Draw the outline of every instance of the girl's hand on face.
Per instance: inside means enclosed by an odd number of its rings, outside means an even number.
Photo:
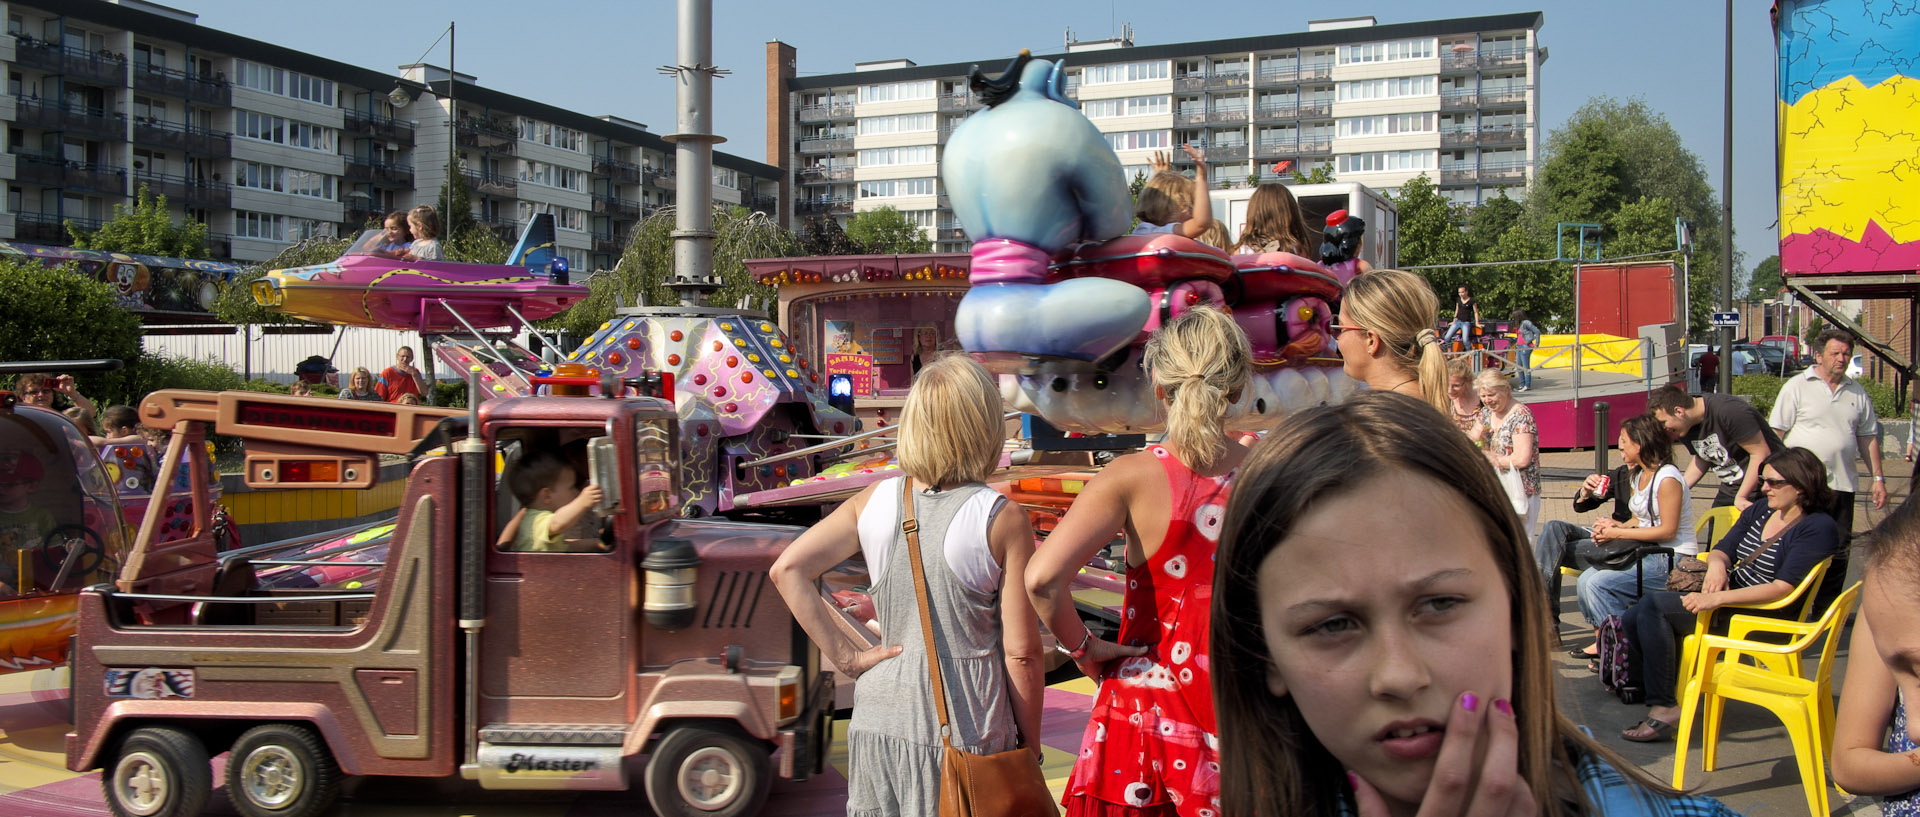
[[[1518,771],[1518,729],[1508,700],[1493,700],[1491,707],[1468,691],[1454,705],[1428,787],[1422,797],[1416,817],[1454,817],[1461,814],[1476,817],[1531,817],[1537,814],[1537,806],[1530,788]],[[1360,817],[1388,817],[1390,812],[1383,796],[1366,780],[1351,772],[1347,773]],[[1484,761],[1475,769],[1473,759],[1481,745],[1485,746]]]

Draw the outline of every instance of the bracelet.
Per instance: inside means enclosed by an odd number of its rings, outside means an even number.
[[[1087,651],[1088,646],[1093,637],[1092,630],[1088,629],[1078,646],[1069,652],[1069,657],[1076,660],[1085,656]]]

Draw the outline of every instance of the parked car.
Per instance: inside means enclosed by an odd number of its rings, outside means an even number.
[[[1771,345],[1751,344],[1744,344],[1734,347],[1739,351],[1743,351],[1753,355],[1759,359],[1763,371],[1778,376],[1785,376],[1800,369],[1796,361],[1791,361],[1790,356],[1780,347]]]

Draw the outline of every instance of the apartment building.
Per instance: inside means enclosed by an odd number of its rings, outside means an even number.
[[[481,86],[473,76],[421,63],[388,74],[200,26],[195,14],[137,0],[45,0],[5,3],[7,26],[0,48],[9,83],[0,108],[8,132],[0,172],[7,186],[0,238],[53,245],[69,242],[63,221],[96,227],[143,185],[166,196],[175,215],[209,224],[215,256],[243,261],[266,260],[294,241],[317,235],[351,235],[384,212],[437,201],[450,165],[465,175],[476,217],[510,241],[536,212],[554,213],[560,251],[579,269],[611,267],[640,218],[675,199],[674,147],[640,123],[612,116],[590,116]],[[781,174],[774,166],[715,151],[714,200],[776,213]]]
[[[1043,56],[1068,66],[1069,93],[1117,151],[1130,176],[1146,172],[1154,151],[1179,152],[1182,143],[1205,146],[1216,187],[1280,180],[1324,166],[1337,178],[1391,191],[1423,172],[1453,201],[1474,204],[1502,189],[1519,198],[1533,174],[1539,138],[1540,71],[1548,53],[1537,41],[1544,14],[1530,12],[1381,25],[1372,17],[1314,21],[1302,32],[1164,45],[1135,46],[1131,31],[1116,40],[1066,43],[1066,52]],[[858,63],[851,72],[799,77],[792,47],[773,41],[767,45],[769,160],[791,175],[796,221],[892,205],[918,224],[942,251],[961,251],[967,243],[938,182],[940,153],[955,127],[982,104],[967,90],[966,74],[975,65],[997,73],[1010,55],[991,55],[974,62],[921,66],[908,59]]]

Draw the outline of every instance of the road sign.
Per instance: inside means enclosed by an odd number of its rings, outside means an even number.
[[[1711,322],[1714,327],[1737,327],[1740,323],[1740,316],[1738,312],[1713,312]]]

